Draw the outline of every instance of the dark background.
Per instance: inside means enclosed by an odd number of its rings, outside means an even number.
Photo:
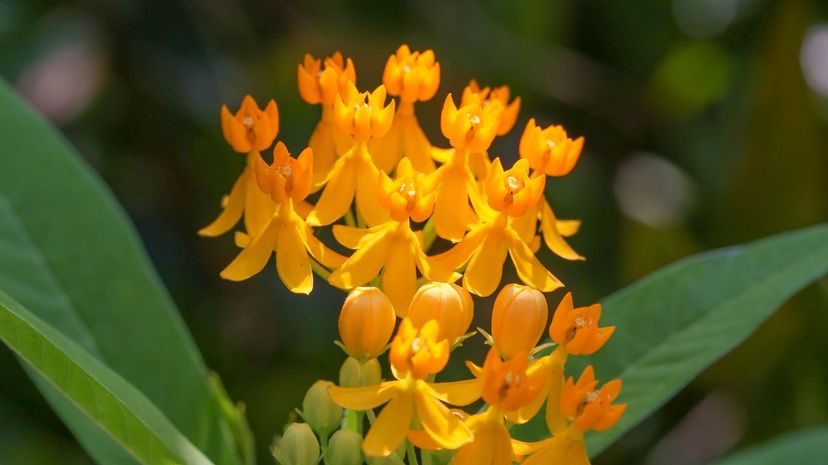
[[[311,299],[286,292],[271,268],[241,284],[224,282],[217,275],[237,251],[230,236],[211,241],[194,233],[217,215],[219,200],[240,171],[244,160],[223,143],[218,112],[222,102],[235,109],[244,93],[278,101],[282,122],[280,136],[296,154],[303,148],[320,111],[298,98],[295,67],[306,51],[318,56],[340,49],[356,63],[360,89],[378,86],[386,57],[405,41],[415,49],[434,48],[443,70],[441,89],[433,100],[416,108],[421,122],[435,145],[447,146],[437,127],[440,106],[447,91],[457,95],[472,76],[484,84],[509,84],[524,103],[515,131],[494,143],[493,154],[514,158],[519,135],[529,116],[562,124],[588,141],[580,163],[569,177],[548,182],[547,192],[560,217],[584,219],[582,230],[571,242],[589,261],[572,264],[546,254],[541,258],[575,291],[576,303],[587,304],[682,256],[828,220],[828,3],[814,0],[626,0],[416,1],[280,1],[114,0],[56,2],[8,0],[0,1],[0,76],[9,81],[71,140],[123,203],[211,368],[221,375],[232,398],[246,402],[262,463],[270,463],[266,447],[315,379],[334,379],[341,357],[333,342],[342,293],[319,284]],[[824,280],[792,300],[740,348],[713,366],[657,413],[597,460],[597,464],[701,464],[728,451],[794,429],[828,421],[828,286]],[[7,350],[0,351],[0,464],[82,464],[90,461],[48,407]],[[478,301],[475,325],[488,327],[490,303]],[[475,341],[457,355],[479,358],[483,346]]]

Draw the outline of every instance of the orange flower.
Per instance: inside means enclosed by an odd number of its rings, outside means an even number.
[[[481,222],[472,226],[469,232],[451,249],[432,258],[447,268],[458,270],[468,262],[463,279],[463,286],[472,293],[486,297],[495,291],[501,280],[503,263],[508,252],[519,276],[524,283],[544,292],[549,292],[563,285],[552,275],[536,257],[511,214],[521,214],[526,204],[540,197],[542,178],[528,178],[526,162],[520,159],[511,170],[503,172],[496,166],[491,171],[485,190],[492,193],[487,202],[473,188],[468,191]],[[437,205],[442,195],[438,193]],[[435,218],[438,211],[435,206]],[[499,159],[494,162],[499,166]]]
[[[604,431],[614,425],[623,414],[626,409],[626,404],[615,405],[612,403],[617,397],[622,386],[621,380],[611,380],[598,390],[595,389],[598,383],[594,375],[594,370],[592,366],[587,366],[576,383],[572,377],[567,379],[561,394],[560,407],[565,416],[572,421],[572,425],[579,430],[584,431],[591,429],[597,431]]]
[[[333,105],[338,94],[346,93],[348,83],[356,84],[356,72],[351,58],[344,60],[342,54],[338,51],[331,56],[324,59],[324,67],[322,60],[316,59],[309,54],[305,54],[303,62],[297,66],[297,78],[300,94],[307,103],[314,104]]]
[[[417,270],[429,281],[452,282],[459,278],[457,274],[431,261],[425,254],[421,238],[412,231],[409,217],[420,222],[429,216],[433,202],[433,196],[421,177],[415,176],[407,160],[403,158],[398,169],[399,175],[397,181],[391,181],[383,172],[382,193],[379,197],[382,205],[389,209],[393,219],[368,229],[364,229],[335,225],[333,229],[334,236],[343,245],[356,251],[330,277],[329,282],[338,287],[346,289],[362,285],[380,275],[383,289],[392,301],[399,315],[404,315],[417,289]]]
[[[494,465],[510,465],[517,459],[512,452],[512,446],[509,434],[504,422],[504,413],[514,411],[533,401],[542,385],[542,381],[527,374],[528,358],[526,353],[518,354],[513,358],[504,362],[500,359],[495,350],[491,348],[485,360],[480,380],[482,387],[482,396],[489,406],[484,412],[466,418],[466,424],[474,436],[474,441],[459,448],[452,464],[457,465],[476,465],[482,463]]]
[[[246,94],[238,111],[234,116],[224,104],[221,110],[221,118],[223,134],[226,141],[239,153],[247,153],[253,150],[261,151],[267,149],[272,143],[278,133],[279,125],[279,114],[275,101],[270,100],[263,111],[259,109],[254,99]]]
[[[369,151],[377,166],[383,171],[389,173],[400,158],[407,157],[418,171],[429,173],[436,169],[431,156],[432,146],[422,130],[414,113],[414,102],[431,100],[439,85],[440,79],[440,65],[435,60],[434,53],[430,50],[423,52],[411,52],[407,45],[401,45],[396,54],[389,56],[383,76],[383,83],[391,96],[399,96],[400,101],[390,129],[384,136],[373,139],[369,145]]]
[[[455,104],[450,93],[445,100],[441,115],[441,129],[444,136],[449,139],[451,146],[457,150],[466,149],[472,152],[483,152],[487,150],[497,134],[504,108],[499,100],[492,101],[485,106],[479,96],[473,94],[467,103],[458,109]]]
[[[247,236],[241,234],[239,243],[244,249],[220,274],[224,279],[239,281],[249,278],[263,269],[271,255],[276,252],[277,273],[291,292],[308,294],[312,290],[313,280],[309,254],[325,266],[333,268],[340,265],[346,259],[327,248],[313,236],[312,231],[294,209],[294,201],[301,201],[308,194],[312,172],[312,150],[305,149],[297,159],[291,159],[283,143],[279,143],[274,150],[274,162],[269,166],[262,161],[257,162],[255,176],[260,182],[259,188],[276,201],[273,213],[260,230]]]
[[[503,86],[491,88],[489,87],[480,88],[476,80],[472,79],[464,89],[461,101],[461,106],[465,106],[471,103],[476,99],[481,101],[485,107],[496,100],[504,107],[497,130],[497,135],[501,136],[507,134],[513,127],[516,121],[520,109],[521,101],[520,97],[516,97],[510,104],[510,90],[508,86]]]
[[[435,60],[435,56],[432,50],[421,52],[417,51],[411,52],[407,44],[402,44],[395,53],[388,58],[383,75],[383,83],[387,89],[389,94],[393,96],[399,96],[401,102],[427,101],[433,97],[439,87],[440,79],[440,64]]]
[[[379,199],[384,208],[388,209],[394,221],[404,221],[410,218],[417,222],[422,222],[430,217],[433,209],[435,195],[431,190],[431,186],[427,186],[422,173],[415,173],[409,158],[402,158],[396,171],[396,179],[392,181],[385,173],[381,173],[382,187],[379,193]]]
[[[473,318],[473,300],[466,290],[454,284],[446,283],[427,283],[419,288],[412,300],[407,314],[401,314],[410,318],[415,327],[421,327],[431,320],[438,321],[441,332],[439,337],[447,339],[451,343],[467,333]]]
[[[595,304],[588,307],[574,308],[572,294],[568,292],[561,301],[555,313],[549,329],[549,336],[570,354],[575,355],[590,355],[602,347],[615,331],[615,326],[597,327],[601,316],[601,304]]]
[[[355,410],[369,410],[386,403],[363,441],[363,449],[368,456],[388,456],[403,443],[407,435],[441,448],[455,449],[472,440],[472,435],[461,419],[450,412],[443,402],[458,405],[467,405],[480,398],[480,386],[477,380],[442,383],[431,383],[426,381],[427,377],[441,371],[449,361],[449,342],[438,337],[440,330],[437,322],[432,320],[417,330],[408,318],[404,318],[401,323],[397,334],[392,342],[389,356],[393,369],[395,380],[372,386],[349,388],[331,387],[329,391],[334,401],[342,407]],[[418,424],[415,430],[410,430],[415,411]]]
[[[392,101],[385,107],[385,91],[383,86],[378,87],[373,93],[359,93],[353,84],[348,84],[348,90],[344,96],[337,96],[334,112],[334,124],[341,130],[353,136],[354,144],[347,152],[337,159],[325,180],[326,185],[314,209],[308,214],[307,221],[311,226],[322,226],[330,224],[342,217],[347,212],[356,195],[357,212],[369,226],[375,226],[387,221],[390,217],[388,211],[379,203],[378,188],[380,180],[379,171],[373,162],[367,148],[368,141],[373,137],[379,137],[386,133],[390,127],[393,117],[395,103]]]
[[[260,157],[258,151],[266,149],[270,146],[278,133],[279,123],[278,109],[274,101],[270,100],[264,111],[259,109],[254,99],[248,95],[244,97],[240,108],[234,116],[226,107],[222,105],[221,114],[222,129],[225,138],[235,151],[247,154],[247,163],[241,174],[232,187],[230,193],[222,199],[222,213],[209,225],[199,230],[198,235],[214,237],[225,233],[234,227],[243,216],[246,230],[250,234],[258,232],[273,212],[273,203],[256,187],[255,176],[255,163]]]
[[[544,173],[549,176],[563,176],[569,173],[577,163],[583,147],[584,138],[580,137],[574,140],[570,139],[562,126],[551,125],[545,128],[537,126],[534,119],[530,119],[521,138],[519,145],[520,156],[528,160],[533,170]]]
[[[525,159],[518,160],[510,170],[504,172],[500,159],[496,158],[492,164],[486,182],[486,191],[489,205],[497,211],[507,213],[513,217],[519,217],[525,215],[530,208],[538,203],[543,194],[546,179],[542,176],[529,177],[529,166]]]

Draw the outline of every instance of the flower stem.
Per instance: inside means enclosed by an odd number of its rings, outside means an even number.
[[[356,222],[354,217],[353,210],[350,208],[347,209],[344,218],[346,225],[350,227],[356,227]]]
[[[312,258],[310,258],[310,262],[312,270],[320,277],[327,281],[331,273],[332,272]]]
[[[423,232],[423,250],[427,252],[436,239],[436,229],[434,225],[433,216],[427,222],[424,227]]]
[[[407,455],[409,463],[409,465],[419,465],[418,462],[416,455],[416,452],[412,443],[408,441],[406,441],[407,449]]]

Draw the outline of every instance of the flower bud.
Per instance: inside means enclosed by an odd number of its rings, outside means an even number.
[[[503,357],[508,359],[520,352],[529,353],[537,344],[545,329],[548,316],[548,306],[543,294],[539,291],[523,285],[509,284],[502,289],[495,300],[492,316],[492,337],[496,348]]]
[[[358,287],[349,294],[344,303],[340,313],[338,326],[341,340],[349,355],[360,360],[366,360],[375,358],[383,352],[390,339],[394,329],[395,321],[395,312],[390,300],[379,289],[371,287]]]
[[[335,430],[339,427],[342,416],[342,408],[333,402],[328,392],[328,387],[334,384],[332,382],[320,380],[314,383],[307,392],[303,401],[303,410],[302,415],[306,422],[320,435],[329,433]]]
[[[318,440],[309,426],[305,423],[294,423],[289,425],[282,437],[277,440],[272,449],[272,453],[274,457],[280,465],[316,465],[319,459],[320,451]]]
[[[362,435],[351,429],[341,429],[333,434],[330,439],[328,444],[328,448],[325,454],[325,463],[328,465],[359,465],[363,463],[361,447],[362,445]]]
[[[580,157],[584,142],[584,138],[571,139],[563,127],[554,125],[543,128],[536,125],[535,120],[530,119],[519,142],[519,153],[521,157],[528,160],[532,169],[538,172],[542,172],[549,176],[564,176],[572,170]]]
[[[344,387],[355,387],[379,384],[382,379],[382,374],[380,364],[376,358],[361,362],[352,357],[348,357],[340,368],[339,377],[339,386]]]
[[[408,315],[415,327],[420,328],[430,320],[435,320],[439,323],[440,332],[437,339],[447,339],[452,342],[466,333],[472,321],[473,315],[473,301],[469,293],[463,288],[453,284],[435,282],[422,285],[414,296],[410,305]]]
[[[393,453],[388,456],[384,457],[380,456],[369,456],[366,462],[370,465],[405,465],[405,463],[401,456],[396,453]]]

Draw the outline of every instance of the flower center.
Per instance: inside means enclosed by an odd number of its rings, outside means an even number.
[[[427,344],[420,338],[418,337],[412,341],[411,346],[412,352],[417,353],[421,351],[429,352]]]
[[[575,319],[574,323],[576,328],[579,329],[583,328],[586,324],[586,319],[582,316],[580,316]]]
[[[473,126],[479,125],[481,122],[481,117],[477,115],[467,114],[467,116],[469,123]]]
[[[246,117],[242,118],[242,124],[249,128],[251,128],[253,126],[254,122],[254,120],[252,116],[244,116]]]
[[[410,65],[406,64],[403,67],[403,71],[404,73],[408,73],[412,70],[411,69]]]
[[[555,148],[556,147],[556,143],[553,140],[547,139],[546,144],[549,150],[551,150]]]

